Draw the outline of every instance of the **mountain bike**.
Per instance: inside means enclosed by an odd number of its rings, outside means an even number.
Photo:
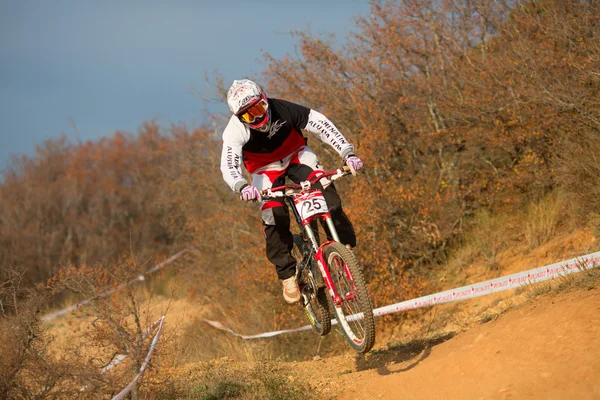
[[[292,253],[298,260],[296,273],[301,293],[301,303],[312,327],[321,336],[327,335],[331,329],[330,303],[338,324],[350,346],[359,353],[366,353],[373,347],[375,339],[375,330],[372,304],[365,283],[360,264],[350,247],[341,243],[326,202],[321,190],[312,187],[323,178],[333,181],[356,172],[345,166],[332,172],[319,171],[309,180],[296,184],[289,184],[268,189],[261,191],[262,199],[282,198],[293,212],[301,234],[294,234],[294,247]],[[318,235],[318,220],[327,228],[330,239],[321,244]]]

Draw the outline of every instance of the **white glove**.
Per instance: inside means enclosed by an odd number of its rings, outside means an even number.
[[[347,157],[345,161],[346,165],[351,168],[350,169],[353,175],[355,172],[359,170],[363,167],[363,163],[361,159],[356,156],[352,155],[348,157]]]
[[[245,185],[242,189],[240,193],[240,199],[244,201],[254,201],[252,202],[260,201],[262,198],[258,189],[254,186],[250,185]]]

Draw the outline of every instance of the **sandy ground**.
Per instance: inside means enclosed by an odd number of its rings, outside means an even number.
[[[324,398],[344,400],[365,399],[600,399],[600,287],[537,296],[534,300],[491,321],[474,327],[453,337],[448,335],[426,343],[380,351],[365,357],[353,356],[338,357],[291,365],[300,372],[328,371],[328,376],[316,385],[322,390]]]

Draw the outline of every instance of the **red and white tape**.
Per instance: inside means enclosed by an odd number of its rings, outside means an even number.
[[[215,328],[222,330],[228,331],[230,333],[243,339],[247,339],[264,338],[276,336],[283,333],[287,333],[303,331],[312,329],[312,326],[310,325],[303,326],[299,328],[262,333],[254,335],[244,335],[236,333],[232,329],[225,327],[221,322],[204,319],[204,321]],[[338,321],[332,320],[333,325]]]
[[[141,341],[145,340],[157,327],[161,327],[158,329],[162,329],[162,324],[165,317],[164,314],[161,318],[151,324],[142,334]],[[117,354],[100,372],[100,374],[103,374],[111,369],[126,358],[127,358],[127,354]],[[89,386],[85,386],[80,389],[80,392],[83,392],[87,390]],[[140,343],[139,339],[135,341],[136,345]]]
[[[133,379],[121,392],[114,396],[112,400],[117,400],[124,399],[135,386],[145,371],[150,361],[151,356],[158,342],[163,326],[165,316],[161,316],[160,323],[157,332],[154,337],[149,350],[141,367],[137,375]]]
[[[183,255],[192,250],[188,249],[184,249],[151,268],[143,274],[139,275],[136,280],[133,280],[126,283],[123,283],[114,288],[107,291],[99,295],[99,298],[104,298],[136,282],[144,281],[146,276],[151,274],[163,268]],[[53,313],[45,315],[40,319],[43,321],[48,321],[72,311],[73,311],[87,304],[91,301],[87,299],[78,303],[62,309]]]
[[[103,367],[100,373],[103,374],[107,371],[111,369],[128,356],[125,354],[118,354],[104,367]],[[161,318],[154,322],[148,327],[146,331],[142,332],[141,341],[145,340],[152,332],[155,328],[161,324],[165,316],[163,315]],[[139,339],[135,341],[135,345],[139,345],[140,341]]]
[[[520,287],[524,285],[537,283],[574,273],[600,265],[600,252],[596,252],[591,254],[533,269],[486,281],[449,290],[386,306],[374,310],[374,315],[378,316],[439,304],[469,299]]]
[[[529,284],[537,283],[600,266],[600,251],[597,252],[541,267],[473,284],[428,295],[378,308],[373,311],[375,317],[430,306],[474,298],[490,294],[517,288]],[[227,331],[243,339],[267,338],[286,333],[292,333],[311,329],[310,324],[298,328],[268,332],[252,335],[241,335],[226,327],[218,321],[204,320],[205,322],[218,329]],[[336,324],[337,320],[332,320],[332,324]]]

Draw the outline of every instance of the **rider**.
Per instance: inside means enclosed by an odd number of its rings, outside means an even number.
[[[300,301],[300,293],[296,277],[296,260],[291,254],[293,242],[288,211],[282,199],[262,201],[260,191],[284,184],[286,176],[296,183],[304,181],[323,169],[313,151],[309,148],[301,130],[309,131],[333,147],[350,169],[359,170],[363,164],[360,158],[354,155],[354,148],[327,117],[317,111],[283,100],[267,97],[264,91],[252,80],[244,79],[234,81],[227,95],[227,102],[233,115],[223,133],[223,145],[221,159],[221,169],[225,182],[245,201],[260,201],[266,246],[266,257],[275,265],[278,278],[282,281],[284,299],[289,303]],[[342,243],[353,247],[357,244],[353,226],[342,209],[341,200],[332,182],[323,178],[315,187],[323,190],[323,194],[330,208],[330,213]],[[252,183],[248,184],[241,171],[241,161],[252,176]]]

